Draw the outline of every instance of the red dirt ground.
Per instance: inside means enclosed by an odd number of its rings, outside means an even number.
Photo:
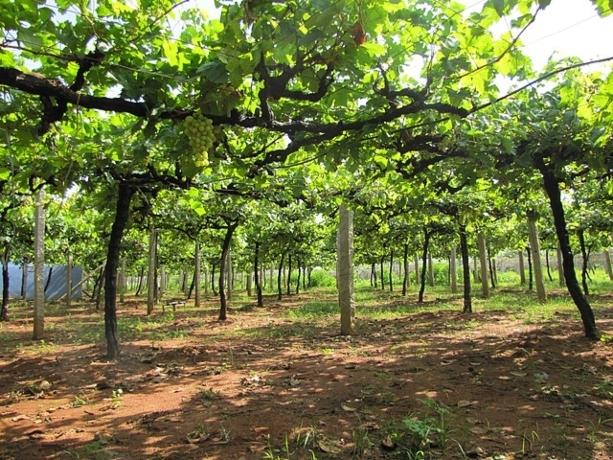
[[[474,314],[470,318],[450,311],[417,313],[391,320],[361,320],[357,336],[338,337],[336,325],[330,318],[311,322],[292,320],[283,312],[305,301],[307,296],[295,296],[265,309],[232,312],[228,322],[219,324],[211,309],[199,315],[192,310],[179,310],[174,321],[160,326],[161,331],[186,330],[190,335],[173,339],[139,340],[124,343],[120,360],[115,363],[102,359],[103,346],[74,343],[79,334],[65,321],[98,321],[101,315],[84,306],[76,308],[69,320],[58,314],[47,318],[50,346],[19,350],[18,343],[28,343],[32,324],[24,318],[3,325],[0,348],[0,459],[140,459],[381,458],[400,458],[392,435],[406,416],[444,418],[442,436],[427,446],[428,458],[476,458],[613,459],[613,413],[611,371],[613,352],[610,342],[591,343],[578,335],[576,319],[562,313],[544,324],[526,324],[505,311]],[[599,311],[599,326],[607,333],[613,332],[613,308]],[[121,309],[119,317],[142,317],[143,307],[132,302]],[[291,455],[284,454],[286,441]]]

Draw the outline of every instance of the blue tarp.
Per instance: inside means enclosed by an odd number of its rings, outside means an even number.
[[[55,300],[59,298],[67,292],[66,279],[67,265],[55,265],[53,266],[45,266],[43,279],[45,284],[49,281],[45,294],[46,300]],[[22,285],[22,266],[9,264],[9,296],[12,298],[20,298]],[[32,299],[34,291],[34,282],[33,265],[27,265],[28,270],[26,296],[27,299]],[[82,278],[82,269],[79,267],[73,267],[72,272],[72,282],[74,286],[80,282]],[[81,287],[73,290],[72,299],[78,300],[82,297]],[[0,276],[0,290],[4,284]],[[49,280],[49,274],[51,270],[51,279]]]

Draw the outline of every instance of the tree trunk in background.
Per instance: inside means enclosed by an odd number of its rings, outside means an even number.
[[[34,317],[33,336],[34,340],[41,340],[44,336],[44,315],[45,297],[43,277],[44,263],[44,244],[45,224],[44,193],[41,188],[37,193],[34,214]]]
[[[586,337],[597,340],[599,338],[599,334],[592,309],[587,299],[581,291],[576,276],[573,257],[570,245],[564,211],[563,205],[561,200],[559,184],[554,172],[541,161],[537,165],[543,177],[544,187],[549,199],[560,249],[562,253],[564,276],[568,291],[580,312],[584,328],[584,332]]]
[[[306,280],[307,278],[307,268],[306,263],[303,267],[302,284],[303,290],[306,290],[307,286]]]
[[[451,250],[450,254],[449,263],[449,271],[451,290],[452,293],[457,293],[457,282],[456,259],[457,257],[455,245]]]
[[[432,256],[430,252],[428,254],[428,258],[427,262],[428,266],[428,282],[429,286],[434,287],[435,284],[434,279],[434,274]]]
[[[559,286],[563,288],[566,284],[565,285],[565,280],[563,268],[562,257],[562,253],[560,249],[559,245],[558,245],[556,253],[557,267]]]
[[[9,249],[7,245],[4,249],[2,256],[2,279],[3,283],[2,296],[2,304],[0,308],[0,321],[8,321],[9,291],[10,276],[9,275]]]
[[[227,288],[226,293],[227,300],[231,300],[232,298],[234,286],[234,275],[232,257],[232,250],[231,243],[227,250],[226,281]]]
[[[488,263],[489,273],[491,285],[491,288],[494,289],[496,288],[495,278],[493,265],[492,261],[490,245],[489,242],[486,242],[487,257]]]
[[[370,276],[371,287],[375,288],[375,290],[378,286],[378,281],[376,271],[376,264],[377,263],[373,262],[371,264],[371,278]]]
[[[525,270],[524,263],[523,250],[518,250],[519,263],[520,286],[524,286],[526,283]]]
[[[417,254],[415,254],[414,257],[415,281],[416,285],[420,283],[420,282],[419,273],[420,275],[419,268],[419,258]]]
[[[464,303],[463,308],[463,313],[472,313],[471,286],[470,273],[469,256],[467,240],[466,229],[466,225],[460,225],[459,232],[460,230],[460,247],[463,271],[463,299]]]
[[[187,290],[186,300],[190,300],[193,292],[194,292],[195,283],[195,279],[196,275],[195,271],[194,271],[190,280],[189,286]]]
[[[72,288],[73,284],[72,279],[72,272],[73,260],[72,255],[69,250],[67,256],[66,279],[66,285],[67,293],[65,303],[66,301],[66,307],[69,308],[71,307],[72,293]]]
[[[218,319],[224,322],[227,318],[227,301],[225,289],[226,267],[225,265],[227,261],[233,234],[237,226],[238,225],[233,223],[228,226],[223,242],[219,265],[219,287],[218,287],[220,299],[220,310]]]
[[[473,279],[475,283],[478,283],[480,280],[479,272],[478,267],[478,258],[475,256],[473,256]]]
[[[339,208],[339,220],[337,256],[339,271],[339,303],[341,314],[341,335],[350,335],[353,331],[354,303],[353,296],[353,212],[342,206]]]
[[[312,277],[313,267],[309,267],[307,271],[308,277],[307,287],[312,287]]]
[[[153,276],[154,290],[154,304],[157,304],[159,300],[159,296],[158,273],[158,253],[159,239],[160,233],[156,230],[155,236],[154,255],[154,272]]]
[[[138,296],[140,293],[142,288],[144,277],[144,267],[141,267],[140,273],[139,276],[138,286],[136,292],[135,291],[135,296]]]
[[[298,262],[297,268],[298,273],[295,291],[295,294],[299,294],[299,291],[301,279],[301,262],[299,259]]]
[[[284,261],[285,255],[285,251],[283,251],[281,255],[281,256],[278,268],[277,285],[278,296],[278,300],[282,300],[282,280]]]
[[[581,255],[582,253],[582,259],[581,280],[584,294],[587,296],[589,295],[589,287],[587,281],[587,273],[588,267],[589,253],[586,248],[584,231],[581,227],[578,231],[578,237],[580,245]]]
[[[263,302],[262,289],[260,277],[261,271],[260,273],[259,260],[259,246],[260,246],[259,242],[255,242],[254,261],[254,272],[255,282],[257,297],[257,307],[263,307]],[[250,284],[251,275],[249,273],[248,283]]]
[[[393,292],[393,256],[394,258],[393,248],[390,253],[389,275],[389,291],[392,292]]]
[[[119,345],[117,337],[117,324],[116,309],[117,287],[117,274],[119,262],[122,237],[130,214],[130,205],[133,193],[132,188],[126,183],[119,183],[115,217],[111,230],[108,246],[107,259],[105,269],[105,281],[104,285],[105,299],[105,334],[107,345],[107,357],[114,360],[119,354]]]
[[[95,308],[97,312],[100,308],[100,306],[102,299],[102,292],[104,291],[105,285],[105,271],[103,267],[100,271],[98,286],[96,293],[95,300]]]
[[[477,239],[479,255],[480,265],[480,274],[482,289],[482,295],[485,299],[489,297],[489,285],[487,269],[487,264],[486,243],[484,235],[480,231],[477,235]]]
[[[166,267],[161,266],[160,268],[159,285],[159,298],[161,299],[166,292],[168,287],[168,274],[165,268]]]
[[[262,291],[264,291],[266,288],[266,282],[264,265],[261,261],[260,263],[260,272],[259,270],[260,283]]]
[[[157,242],[156,244],[157,232],[154,226],[150,226],[149,245],[148,269],[147,278],[147,315],[152,314],[155,301],[155,273],[156,261],[155,259]]]
[[[408,250],[408,244],[404,244],[403,253],[403,282],[402,295],[405,296],[407,295],[409,284],[409,273]]]
[[[531,250],[529,245],[526,249],[527,256],[528,262],[528,286],[530,291],[534,290],[533,289],[533,275]]]
[[[22,265],[22,277],[21,296],[24,301],[25,300],[27,299],[28,277],[28,264],[29,263],[25,262]]]
[[[549,251],[550,250],[546,249],[545,250],[546,269],[546,270],[548,278],[550,282],[554,280],[553,279],[550,270]]]
[[[47,277],[44,288],[44,292],[46,296],[46,294],[48,289],[49,288],[53,273],[53,266],[50,266],[50,268],[48,272]]]
[[[540,255],[540,246],[536,224],[536,214],[532,212],[528,212],[528,231],[530,243],[533,269],[535,286],[537,293],[537,297],[540,302],[545,302],[547,298],[543,278]]]
[[[247,296],[250,297],[251,297],[253,293],[252,290],[252,277],[250,273],[247,276],[246,284],[246,288]]]
[[[202,276],[203,280],[204,294],[205,298],[208,297],[209,293],[209,283],[208,272],[206,264],[203,267],[203,272]]]
[[[385,290],[384,271],[384,261],[385,257],[383,256],[381,256],[380,261],[380,274],[381,290]]]
[[[291,285],[292,265],[292,257],[291,252],[288,256],[288,269],[286,281],[286,292],[288,296],[291,294]]]
[[[200,288],[201,282],[201,257],[200,244],[198,240],[195,242],[194,253],[195,263],[194,284],[195,291],[194,296],[194,306],[199,309],[201,302],[201,292]]]
[[[427,259],[429,246],[430,234],[429,230],[424,230],[424,238],[422,258],[422,263],[420,281],[420,287],[418,297],[418,303],[423,303],[424,292],[425,290],[426,279]]]
[[[610,280],[613,281],[613,271],[609,249],[606,249],[604,252],[605,269],[608,275]]]
[[[216,279],[215,275],[216,271],[216,267],[215,263],[212,263],[211,266],[211,288],[213,292],[213,295],[216,296],[218,295],[215,285],[216,285],[215,281]]]

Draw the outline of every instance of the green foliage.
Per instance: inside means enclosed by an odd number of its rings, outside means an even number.
[[[336,282],[335,277],[326,270],[322,268],[315,268],[311,274],[311,286],[315,288],[330,287],[336,287]]]

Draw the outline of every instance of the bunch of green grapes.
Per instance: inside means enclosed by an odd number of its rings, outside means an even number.
[[[208,152],[213,146],[216,137],[211,119],[205,117],[201,114],[194,114],[196,115],[186,117],[183,123],[183,130],[188,139],[194,155],[195,164],[198,166],[206,166],[208,163]]]

